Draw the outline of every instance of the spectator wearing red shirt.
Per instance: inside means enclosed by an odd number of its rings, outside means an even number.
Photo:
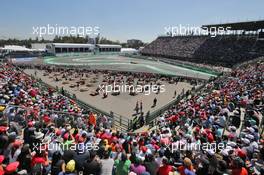
[[[158,175],[169,175],[169,173],[174,171],[174,169],[170,164],[169,166],[168,159],[167,158],[163,158],[162,163],[163,165],[159,168],[158,173]]]
[[[47,166],[49,164],[47,154],[44,152],[37,152],[36,155],[35,154],[32,158],[31,165],[31,167],[33,167],[38,164],[42,164],[43,166]]]

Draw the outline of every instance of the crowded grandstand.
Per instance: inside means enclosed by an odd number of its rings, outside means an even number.
[[[111,174],[112,170],[115,174],[127,174],[131,172],[138,174],[166,174],[170,172],[186,172],[200,174],[219,174],[241,172],[263,172],[263,137],[263,121],[262,117],[263,111],[263,58],[236,68],[230,73],[206,85],[200,92],[172,106],[157,118],[154,129],[142,133],[124,132],[112,130],[109,122],[110,118],[91,110],[83,109],[73,100],[59,93],[54,89],[44,87],[36,80],[25,74],[18,68],[6,63],[1,63],[1,116],[1,152],[2,172],[11,173],[17,172],[22,173],[46,173],[57,174],[61,172],[72,173],[83,172],[83,174]],[[196,144],[202,145],[207,143],[223,143],[224,147],[220,149],[215,147],[191,149]],[[192,146],[174,150],[170,145],[187,145]],[[72,151],[73,146],[77,149]]]
[[[207,25],[201,26],[209,28],[229,27],[235,33],[228,35],[201,35],[161,36],[140,49],[124,48],[118,44],[58,43],[36,43],[31,49],[20,46],[8,45],[0,49],[1,53],[0,72],[0,174],[25,175],[152,175],[264,175],[264,41],[263,37],[264,21],[247,22]],[[126,83],[130,86],[147,86],[147,89],[134,90],[124,94],[120,91],[106,92],[100,93],[101,87],[115,84],[122,85]],[[149,89],[153,84],[157,87],[147,103],[145,94]],[[161,92],[164,85],[169,92],[161,98]],[[123,99],[118,105],[114,100]],[[116,110],[126,111],[120,115]],[[25,57],[36,58],[25,61]],[[116,105],[115,109],[110,105]]]
[[[177,60],[187,61],[199,63],[215,65],[227,67],[231,67],[235,64],[250,60],[264,55],[263,51],[264,45],[263,35],[264,21],[256,21],[252,22],[234,23],[229,24],[207,25],[202,26],[202,27],[213,28],[211,27],[225,28],[226,26],[230,26],[230,30],[236,32],[229,35],[216,35],[212,37],[210,33],[206,36],[192,36],[194,35],[186,36],[161,36],[146,46],[141,52],[144,55],[149,56],[169,58]],[[248,31],[252,31],[254,33],[248,33]],[[241,33],[236,33],[237,31],[241,31]]]

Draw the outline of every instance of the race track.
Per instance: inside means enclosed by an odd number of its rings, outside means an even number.
[[[58,55],[55,57],[49,57],[45,59],[45,64],[64,65],[86,66],[91,69],[112,70],[124,71],[141,72],[145,72],[163,74],[167,75],[180,76],[184,76],[202,79],[209,79],[210,77],[215,75],[190,69],[185,68],[178,66],[156,61],[134,58],[127,57],[116,55],[87,55],[89,54],[83,55],[73,55],[71,54],[67,55]]]

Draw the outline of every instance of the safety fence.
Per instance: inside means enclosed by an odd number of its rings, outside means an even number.
[[[125,117],[110,111],[109,113],[100,109],[99,109],[94,106],[76,98],[76,95],[71,93],[66,90],[63,90],[63,92],[57,87],[54,88],[54,87],[44,82],[40,79],[38,79],[38,82],[42,84],[44,86],[55,89],[61,94],[63,93],[63,95],[73,100],[82,108],[97,114],[102,114],[106,116],[110,120],[112,124],[112,128],[116,129],[120,131],[126,131],[130,130],[130,125],[129,127],[130,122],[128,118]]]
[[[158,117],[162,115],[162,114],[173,106],[180,102],[182,100],[186,100],[186,97],[187,99],[189,95],[200,94],[202,90],[206,85],[208,83],[214,80],[212,79],[211,79],[207,81],[209,82],[203,84],[192,90],[188,90],[186,93],[182,93],[177,96],[176,99],[173,100],[167,104],[160,108],[154,111],[147,116],[146,117],[146,124],[150,126],[150,128],[154,126],[156,124],[157,120]]]

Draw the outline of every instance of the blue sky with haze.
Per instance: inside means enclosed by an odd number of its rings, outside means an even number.
[[[64,26],[99,26],[101,35],[113,40],[126,41],[127,39],[136,38],[147,42],[151,41],[161,34],[165,33],[164,27],[169,26],[187,25],[194,26],[200,26],[203,24],[252,20],[257,20],[264,19],[263,9],[264,5],[264,0],[227,0],[223,1],[215,0],[1,0],[0,7],[0,39],[13,38],[24,39],[22,38],[36,37],[33,33],[33,26],[46,26],[46,24]]]

